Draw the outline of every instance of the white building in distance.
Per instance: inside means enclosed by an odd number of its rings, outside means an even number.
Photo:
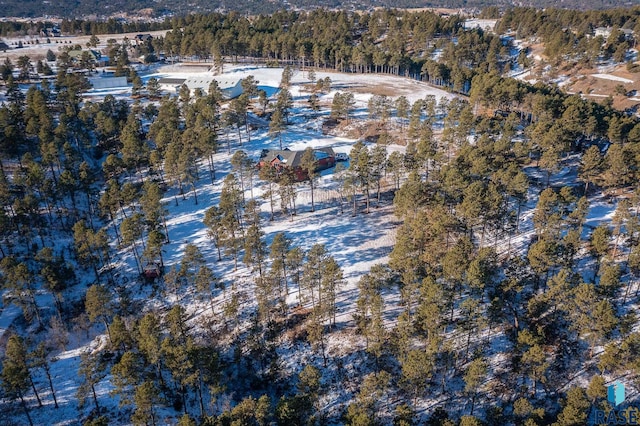
[[[197,89],[201,89],[203,93],[208,94],[209,87],[214,80],[217,81],[219,87],[222,92],[223,97],[227,99],[232,99],[241,95],[242,91],[241,80],[229,78],[222,76],[216,76],[205,74],[200,74],[182,78],[161,78],[158,80],[161,90],[174,94],[179,93],[181,86],[186,85],[192,93]]]
[[[498,19],[477,19],[469,19],[465,20],[463,28],[466,30],[478,29],[478,28],[486,32],[494,32]]]

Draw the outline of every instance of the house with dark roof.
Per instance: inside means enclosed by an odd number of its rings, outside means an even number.
[[[61,33],[60,29],[56,26],[52,27],[48,27],[44,28],[40,31],[40,35],[44,37],[60,37]]]
[[[75,49],[70,51],[69,49],[68,54],[72,61],[77,63],[81,62],[86,51],[88,53],[87,57],[89,61],[93,63],[98,66],[102,66],[106,65],[106,61],[98,51],[92,50]]]
[[[274,167],[278,173],[282,173],[287,169],[292,170],[296,181],[303,181],[307,179],[307,174],[301,167],[304,151],[293,151],[285,149],[286,150],[272,150],[264,151],[258,163],[258,168],[267,167]],[[335,166],[336,162],[335,153],[332,148],[325,147],[314,149],[316,161],[316,172],[324,170]]]
[[[149,41],[151,41],[153,38],[154,37],[150,34],[137,34],[134,39],[137,42],[143,43]]]

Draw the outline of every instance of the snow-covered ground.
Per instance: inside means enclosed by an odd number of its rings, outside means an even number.
[[[613,75],[614,74],[606,74],[598,73],[596,74],[591,74],[591,78],[592,77],[603,79],[620,82],[623,83],[627,83],[632,84],[633,80]]]
[[[310,188],[305,184],[299,184],[297,191],[297,214],[293,219],[280,213],[276,206],[276,220],[269,222],[269,203],[261,198],[265,185],[255,177],[252,188],[245,189],[247,199],[252,196],[262,203],[264,233],[268,245],[276,233],[283,232],[291,239],[293,245],[307,250],[314,244],[321,242],[344,270],[345,282],[338,295],[338,325],[350,325],[358,279],[375,264],[386,262],[395,240],[396,221],[388,195],[379,207],[372,201],[370,213],[366,214],[362,205],[358,206],[358,215],[352,218],[350,202],[341,204],[333,169],[322,173],[314,193],[315,211],[311,211]],[[198,244],[215,274],[223,280],[228,288],[253,285],[249,271],[242,263],[236,272],[229,257],[217,262],[217,251],[208,237],[202,220],[207,209],[218,202],[224,176],[231,171],[230,156],[226,151],[227,137],[234,150],[243,149],[255,160],[263,148],[279,148],[279,139],[269,136],[267,128],[259,128],[251,133],[251,142],[243,131],[241,146],[235,131],[221,136],[219,153],[214,156],[216,175],[215,183],[211,183],[204,162],[197,187],[198,205],[191,192],[179,197],[176,188],[170,188],[163,200],[168,211],[167,222],[170,243],[164,246],[166,268],[178,264],[187,243]],[[316,79],[331,78],[331,91],[321,97],[322,111],[315,114],[307,108],[309,74],[298,71],[293,74],[291,90],[294,101],[290,125],[282,135],[282,144],[295,151],[309,147],[332,147],[337,152],[349,152],[356,140],[322,134],[319,130],[335,93],[339,91],[355,91],[355,115],[366,115],[367,102],[372,93],[383,87],[399,96],[404,95],[411,102],[430,96],[452,98],[451,94],[414,80],[383,75],[344,74],[316,71]],[[55,353],[51,361],[52,374],[60,407],[54,410],[45,376],[38,374],[35,378],[44,406],[39,408],[31,391],[27,400],[35,424],[76,424],[93,408],[92,400],[80,410],[76,396],[80,381],[78,370],[81,353],[99,347],[105,343],[104,327],[95,325],[88,339],[77,333],[72,336],[66,349]],[[146,287],[141,289],[133,257],[128,249],[117,250],[114,235],[110,234],[113,239],[112,246],[117,252],[114,261],[118,266],[120,283],[132,290],[134,298],[156,305],[165,303],[158,297],[155,301]],[[276,93],[282,74],[282,68],[229,67],[224,74],[240,79],[252,75],[268,93]],[[96,388],[99,404],[111,413],[118,412],[118,400],[110,395],[111,386],[106,376]],[[194,325],[200,324],[206,310],[188,291],[180,296]],[[0,312],[0,332],[7,328],[20,312],[10,305]],[[87,98],[95,101],[108,94],[127,98],[131,89],[112,89],[87,93]],[[194,73],[175,72],[176,66],[169,71],[158,69],[143,78],[193,76]],[[329,351],[339,351],[343,345],[342,338],[338,332],[329,344]],[[20,410],[10,416],[18,423],[26,421]],[[297,297],[292,288],[288,300],[293,306]],[[389,151],[404,150],[402,145],[390,145]],[[0,410],[0,417],[8,415],[9,405]],[[222,303],[223,293],[215,294],[217,304]],[[292,368],[300,368],[299,362],[292,358]],[[284,363],[291,354],[283,353]],[[252,298],[244,303],[251,306]],[[17,404],[10,408],[18,410]]]
[[[367,215],[361,202],[358,206],[358,213],[354,218],[350,201],[341,202],[334,169],[323,171],[314,190],[315,211],[311,211],[311,193],[307,184],[298,184],[296,201],[297,215],[292,217],[282,214],[276,205],[275,220],[269,221],[269,202],[263,199],[265,184],[256,178],[244,190],[246,199],[253,197],[260,202],[266,242],[270,244],[275,233],[284,232],[294,245],[306,250],[316,243],[322,243],[343,269],[345,281],[338,294],[337,330],[328,336],[327,351],[331,356],[344,357],[344,374],[355,379],[343,386],[331,383],[321,403],[324,409],[334,414],[357,390],[357,378],[360,372],[353,371],[354,357],[360,356],[351,349],[363,344],[350,330],[353,324],[352,315],[357,295],[357,282],[373,265],[386,262],[395,242],[395,232],[398,225],[389,196],[384,197],[379,208],[373,200]],[[234,150],[242,149],[255,160],[264,148],[279,149],[279,138],[268,135],[268,128],[258,128],[248,135],[243,130],[241,144],[235,131],[221,135],[220,150],[214,157],[216,175],[214,184],[209,180],[206,163],[202,163],[200,180],[197,185],[198,205],[190,191],[181,197],[176,188],[170,188],[163,200],[168,211],[167,222],[170,243],[164,246],[164,258],[167,269],[178,264],[188,243],[196,244],[206,257],[209,266],[224,283],[227,291],[215,291],[213,305],[217,310],[231,291],[241,294],[241,312],[255,309],[251,271],[241,263],[236,271],[228,256],[217,262],[217,250],[207,235],[203,220],[206,209],[218,203],[224,177],[232,170],[226,147],[229,142]],[[293,74],[291,92],[295,102],[290,117],[291,124],[282,135],[282,145],[293,150],[301,150],[307,147],[331,147],[337,152],[348,153],[356,140],[348,138],[322,134],[320,130],[336,91],[353,91],[356,102],[354,116],[366,116],[368,99],[382,87],[412,102],[430,96],[452,98],[451,94],[410,79],[379,75],[345,74],[316,71],[316,79],[331,78],[331,91],[321,96],[322,111],[315,113],[308,109],[308,73],[298,71]],[[38,407],[32,392],[27,395],[34,424],[74,425],[87,416],[93,406],[90,400],[84,408],[78,407],[77,392],[81,382],[77,373],[81,353],[107,345],[104,330],[98,323],[91,330],[88,337],[80,332],[72,332],[67,347],[54,353],[51,366],[60,408],[54,410],[45,375],[38,372],[35,379],[44,407]],[[167,301],[139,281],[133,257],[128,249],[117,249],[112,229],[109,225],[120,284],[131,290],[135,301],[144,302],[143,310],[166,305]],[[500,255],[510,251],[525,252],[533,237],[533,214],[542,186],[531,185],[528,199],[522,208],[518,232],[508,243],[496,235],[495,245]],[[282,68],[227,67],[224,75],[241,79],[253,74],[261,88],[274,97],[282,76]],[[285,342],[277,348],[282,369],[296,373],[307,363],[319,363],[317,355],[301,349],[292,342]],[[212,315],[207,303],[198,300],[191,288],[179,294],[168,296],[170,302],[178,301],[187,309],[190,326],[199,327]],[[611,221],[616,204],[600,198],[593,198],[582,234],[585,241],[594,227]],[[107,375],[96,387],[99,404],[110,416],[119,413],[118,398],[111,395],[112,386]],[[576,161],[566,159],[561,170],[551,177],[550,185],[556,187],[576,182]],[[509,343],[502,333],[491,342],[490,356],[492,366],[499,366],[504,360],[504,352]],[[188,77],[209,72],[190,73],[173,66],[148,71],[143,77]],[[0,404],[0,415],[20,425],[26,421],[17,404]],[[0,335],[21,315],[17,308],[5,305],[0,314]],[[395,318],[399,309],[398,293],[384,293],[386,318]],[[124,98],[130,96],[130,88],[87,93],[94,101],[108,94]],[[546,181],[544,172],[536,167],[526,167],[525,172],[537,182]],[[423,412],[437,403],[446,406],[448,402],[424,398],[421,403]],[[174,411],[158,413],[166,424],[175,424]],[[293,307],[297,302],[297,290],[291,287],[288,302]],[[586,374],[576,376],[571,384],[585,384]],[[405,151],[403,145],[389,145],[388,151]],[[117,424],[127,423],[128,415],[112,419]],[[495,244],[488,236],[486,245]]]

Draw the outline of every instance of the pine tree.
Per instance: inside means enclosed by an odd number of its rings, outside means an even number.
[[[120,396],[119,405],[122,406],[133,404],[133,397],[134,391],[142,379],[144,368],[143,360],[139,353],[131,351],[127,351],[122,356],[118,362],[111,368],[111,382],[114,387],[112,394]]]
[[[413,402],[414,410],[417,406],[417,400],[426,390],[433,374],[434,363],[435,361],[433,355],[421,349],[412,349],[407,353],[407,357],[402,363],[402,375],[400,380],[401,386],[413,395]]]
[[[29,359],[31,364],[33,368],[40,368],[44,371],[48,381],[50,390],[54,401],[54,407],[58,409],[58,404],[53,384],[50,367],[49,360],[47,359],[48,355],[48,351],[43,341],[29,354]]]
[[[323,306],[321,288],[321,284],[323,271],[322,267],[328,258],[328,254],[326,248],[323,244],[314,244],[306,255],[307,260],[304,265],[301,283],[310,297],[313,309],[317,306]]]
[[[282,140],[282,132],[285,128],[284,118],[281,109],[276,108],[272,114],[269,126],[269,134],[273,135],[277,135],[279,142],[281,151],[283,149]]]
[[[617,292],[621,286],[620,278],[621,274],[620,266],[617,264],[605,264],[600,271],[600,278],[598,288],[599,293],[606,297],[611,301],[615,298]]]
[[[296,206],[296,199],[297,195],[296,186],[296,182],[292,170],[287,169],[281,174],[278,182],[279,186],[279,193],[281,201],[281,209],[284,214],[288,212],[290,216],[290,220],[293,220],[293,216],[297,215]]]
[[[427,348],[436,348],[441,338],[441,331],[443,319],[442,316],[446,307],[442,305],[443,295],[443,290],[439,283],[431,277],[426,277],[421,284],[418,304],[415,316],[416,327],[426,334],[426,344]]]
[[[366,212],[369,213],[369,202],[370,200],[369,191],[371,179],[371,156],[368,149],[362,141],[358,141],[352,148],[349,155],[350,155],[351,161],[349,168],[353,171],[356,185],[361,191],[365,198],[366,204]]]
[[[247,201],[244,199],[245,185],[245,177],[249,172],[250,174],[253,167],[252,163],[248,156],[246,152],[242,150],[237,150],[233,155],[230,161],[232,168],[234,172],[239,178],[240,186],[240,190],[242,194],[243,199],[243,203]]]
[[[574,326],[578,333],[586,339],[589,344],[591,357],[595,346],[604,342],[618,325],[619,321],[611,304],[608,300],[599,300],[593,285],[584,283],[574,288],[574,305],[570,314],[572,317]]]
[[[299,382],[297,386],[299,394],[307,398],[313,405],[316,410],[318,410],[319,397],[319,393],[321,386],[321,380],[322,376],[320,371],[312,365],[308,363],[298,375]]]
[[[14,400],[19,398],[24,411],[30,425],[34,426],[28,408],[24,399],[25,394],[29,387],[31,382],[29,370],[27,364],[27,351],[23,341],[18,335],[12,334],[7,342],[7,346],[0,376],[2,387],[7,397]]]
[[[280,114],[283,119],[284,123],[288,125],[289,112],[293,105],[293,99],[291,94],[287,88],[283,86],[278,93],[276,101],[274,115],[276,111],[280,111]],[[273,122],[273,116],[272,119]]]
[[[316,156],[315,152],[312,147],[307,147],[304,152],[302,156],[300,166],[305,175],[306,179],[309,183],[311,191],[311,212],[315,211],[314,200],[314,183],[317,176],[316,167]]]
[[[119,353],[121,353],[131,348],[133,343],[131,333],[124,319],[118,315],[115,315],[109,327],[110,332],[112,337],[112,348]]]
[[[100,277],[98,270],[105,262],[108,257],[108,241],[106,231],[102,230],[95,232],[88,228],[84,221],[79,221],[73,226],[75,249],[82,266],[87,264],[92,267],[97,279]]]
[[[573,387],[567,391],[566,397],[562,402],[563,410],[558,416],[555,426],[577,426],[586,424],[590,405],[583,388],[577,387]]]
[[[399,96],[395,101],[396,114],[401,124],[401,131],[404,132],[405,122],[409,117],[409,111],[411,106],[408,100],[405,96]]]
[[[72,268],[65,262],[63,258],[53,256],[53,250],[49,247],[43,247],[37,254],[36,259],[41,264],[40,275],[43,278],[46,288],[53,294],[59,319],[62,319],[62,293],[75,278],[75,275]]]
[[[284,286],[284,291],[285,299],[288,294],[287,259],[286,260],[287,254],[291,248],[291,241],[284,233],[280,232],[273,237],[269,252],[269,257],[271,258],[272,262],[271,268],[281,285],[278,286],[280,290]]]
[[[356,303],[356,312],[354,315],[358,332],[365,336],[366,344],[366,350],[372,352],[378,358],[381,353],[382,346],[384,342],[384,330],[382,322],[383,300],[381,295],[382,281],[374,274],[371,272],[362,276],[358,283],[359,294]],[[373,345],[372,349],[369,345]]]
[[[609,240],[611,233],[607,225],[600,225],[594,229],[590,237],[590,251],[596,259],[596,265],[594,275],[596,277],[599,271],[602,259],[609,251]]]
[[[218,255],[218,261],[222,260],[221,259],[221,242],[223,238],[224,233],[223,222],[223,213],[220,208],[216,206],[212,206],[205,211],[204,224],[208,227],[207,234],[212,240],[217,249]]]
[[[109,340],[112,341],[108,324],[108,318],[112,315],[113,311],[111,305],[112,297],[108,289],[101,285],[96,284],[89,287],[87,290],[85,298],[85,309],[89,317],[90,321],[94,322],[98,320],[102,321],[109,336]]]
[[[122,159],[129,172],[133,170],[139,172],[142,165],[148,162],[149,154],[149,150],[142,137],[142,125],[140,121],[135,115],[134,113],[130,113],[120,136],[120,140],[122,144],[121,152],[122,154]]]
[[[263,266],[268,253],[267,252],[266,244],[264,241],[264,233],[258,224],[252,223],[247,229],[245,235],[245,252],[243,260],[248,266],[253,266],[253,269],[258,271],[260,277],[263,273]]]
[[[148,94],[151,99],[155,99],[159,97],[160,92],[160,88],[159,83],[157,78],[153,77],[151,77],[147,82],[146,87]]]
[[[309,318],[309,322],[307,326],[307,339],[314,349],[320,348],[320,352],[323,360],[323,366],[326,367],[327,365],[326,344],[325,340],[324,317],[319,306],[312,307],[312,312]]]
[[[267,183],[267,189],[263,191],[262,199],[269,201],[270,211],[270,221],[274,221],[275,191],[275,185],[278,178],[276,168],[268,166],[260,167],[258,174],[259,178]]]
[[[336,302],[337,293],[344,284],[345,283],[342,269],[333,256],[330,256],[322,262],[321,267],[323,272],[320,284],[320,291],[322,295],[321,299],[323,304],[322,310],[331,323],[335,326],[336,322],[337,307]]]
[[[581,164],[579,170],[579,178],[586,183],[585,184],[584,192],[586,196],[588,194],[589,184],[593,183],[597,183],[599,177],[602,172],[603,158],[597,145],[592,145],[586,150],[581,159]]]
[[[164,338],[161,344],[161,348],[165,364],[171,374],[175,386],[181,399],[182,406],[185,413],[187,413],[187,391],[188,387],[192,382],[195,377],[193,375],[193,365],[189,356],[189,350],[193,344],[190,338],[182,337],[177,338],[174,330],[171,337]]]
[[[365,425],[373,425],[377,424],[378,418],[378,411],[383,396],[391,378],[388,372],[383,371],[376,374],[370,374],[364,377],[355,401],[348,406],[346,416],[347,424],[360,426]]]
[[[476,358],[470,363],[464,376],[465,386],[465,391],[471,398],[471,402],[470,415],[473,416],[476,400],[481,390],[482,384],[486,378],[487,370],[487,366],[485,360],[481,358]]]
[[[22,308],[23,316],[30,322],[35,314],[39,327],[43,326],[40,310],[35,299],[35,292],[33,275],[25,262],[18,262],[16,258],[11,255],[0,260],[0,270],[3,283],[2,286],[5,290],[11,291],[16,297],[18,306]]]
[[[135,425],[148,425],[149,423],[153,426],[156,426],[156,415],[155,408],[160,402],[159,392],[153,381],[146,381],[135,388],[134,398],[134,403],[136,407],[131,419]]]
[[[228,174],[224,181],[221,194],[219,207],[222,212],[222,224],[224,231],[221,242],[227,253],[232,255],[234,259],[234,269],[237,269],[237,263],[242,240],[241,235],[242,230],[241,217],[242,198],[234,174]]]
[[[605,399],[607,395],[607,390],[605,386],[605,382],[604,378],[600,375],[594,375],[590,381],[587,389],[586,390],[586,394],[592,404],[594,405],[601,401]]]
[[[137,325],[136,337],[138,348],[145,358],[146,362],[154,366],[156,371],[156,375],[162,384],[163,383],[162,372],[162,356],[160,348],[161,342],[161,332],[160,323],[155,313],[148,313],[141,318]]]
[[[139,199],[141,209],[144,214],[146,226],[150,231],[163,227],[166,235],[166,242],[169,243],[168,232],[166,224],[166,210],[161,202],[163,194],[159,184],[151,180],[146,180],[143,184],[141,194],[140,201]]]
[[[82,352],[81,355],[80,366],[78,370],[78,375],[81,376],[82,382],[78,390],[77,394],[80,406],[84,406],[85,398],[91,390],[91,392],[96,410],[100,411],[95,387],[106,375],[106,364],[103,359],[101,353]]]
[[[302,275],[304,263],[305,253],[301,248],[297,247],[293,247],[287,252],[286,259],[286,264],[288,268],[292,284],[298,288],[298,303],[300,307],[303,303],[302,292]]]
[[[546,355],[541,345],[540,338],[526,330],[519,333],[517,338],[519,344],[525,346],[527,350],[523,350],[522,361],[523,366],[526,373],[532,381],[532,397],[536,396],[538,383],[546,384],[547,379],[546,375],[550,365],[546,358]]]

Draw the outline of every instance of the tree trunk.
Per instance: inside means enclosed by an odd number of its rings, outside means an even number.
[[[209,164],[209,170],[211,179],[211,183],[214,184],[215,182],[215,169],[212,156],[210,155],[208,156]]]
[[[112,345],[113,343],[110,331],[108,324],[105,317],[104,319],[103,317],[103,322],[105,326],[108,335],[109,341]]]
[[[183,410],[184,414],[188,414],[187,409],[187,403],[186,394],[186,390],[184,385],[181,385],[180,388],[180,393],[183,405]]]
[[[21,399],[21,404],[27,417],[28,421],[30,426],[33,426],[33,423],[28,409],[23,397],[22,393],[20,391],[19,395],[20,401]]]
[[[193,191],[194,195],[195,205],[199,205],[198,204],[197,192],[195,183],[193,183]]]
[[[98,402],[96,393],[94,384],[92,382],[91,387],[92,393],[94,401],[95,406],[97,411],[99,411],[100,408]]]
[[[355,216],[357,215],[356,208],[356,196],[355,192],[352,197],[353,201],[353,211],[352,216],[356,217]]]
[[[270,210],[271,214],[270,217],[270,221],[273,221],[274,219],[274,204],[273,193],[273,189],[269,189],[270,205]]]
[[[57,410],[58,406],[58,405],[56,396],[52,381],[51,375],[49,370],[49,366],[45,364],[44,370],[47,377],[52,395],[54,401],[54,405]]]
[[[364,194],[366,198],[366,213],[368,214],[370,211],[370,197],[369,190],[368,186],[367,186]]]
[[[36,318],[40,327],[44,326],[43,325],[42,320],[38,306],[36,302],[35,296],[33,290],[30,288],[28,288],[28,293],[30,301],[33,307]]]
[[[40,407],[42,407],[42,403],[37,390],[33,381],[33,379],[31,376],[31,374],[29,374],[29,379],[32,389],[33,390],[37,400],[39,408]]]
[[[199,381],[199,383],[197,387],[198,396],[199,400],[199,405],[201,416],[201,418],[205,418],[205,410],[203,398],[202,387],[202,379],[200,376]]]

